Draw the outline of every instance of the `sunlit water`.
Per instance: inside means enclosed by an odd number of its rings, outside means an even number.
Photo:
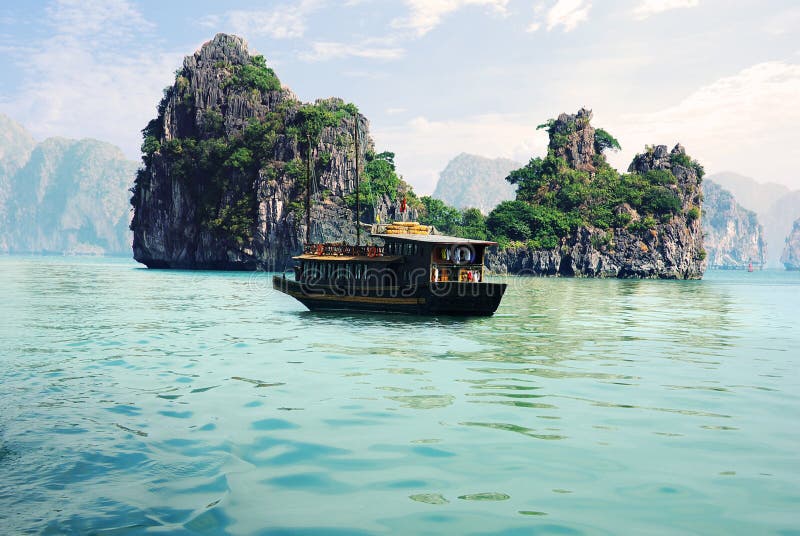
[[[127,260],[0,257],[2,289],[0,338],[0,532],[62,534],[138,532],[272,534],[798,534],[800,518],[800,273],[708,273],[705,281],[689,282],[514,278],[495,317],[472,319],[310,313],[291,298],[273,291],[268,274],[149,271]]]

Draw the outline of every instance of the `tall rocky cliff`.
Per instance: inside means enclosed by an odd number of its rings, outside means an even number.
[[[501,249],[489,258],[488,265],[495,272],[540,275],[641,278],[697,279],[702,277],[706,266],[699,207],[702,199],[702,167],[687,156],[683,147],[677,144],[670,152],[665,145],[651,146],[634,158],[626,175],[619,175],[607,164],[602,154],[603,146],[619,146],[604,130],[601,139],[590,123],[592,115],[588,109],[573,115],[564,114],[546,124],[550,137],[549,154],[544,160],[535,159],[523,169],[513,173],[508,179],[517,180],[526,176],[533,177],[530,187],[520,182],[518,200],[525,199],[536,208],[547,202],[549,211],[533,212],[533,227],[553,221],[554,210],[563,208],[565,226],[579,217],[581,224],[561,237],[555,247],[541,247],[534,243],[517,243]],[[496,215],[489,215],[490,228]]]
[[[759,221],[764,226],[764,236],[767,246],[766,258],[768,266],[773,267],[782,266],[779,261],[783,248],[785,239],[791,231],[794,221],[800,217],[800,190],[792,190],[786,186],[774,183],[763,182],[731,172],[722,172],[709,176],[709,179],[729,191],[741,206],[756,213]]]
[[[500,158],[492,159],[476,155],[461,153],[450,161],[441,173],[434,192],[432,196],[450,205],[460,209],[475,208],[486,214],[502,201],[514,199],[515,195],[515,188],[504,179],[511,170],[518,168],[521,164],[510,159]]]
[[[356,175],[355,132],[357,123],[360,140],[358,151],[361,165],[375,157],[367,121],[353,105],[334,98],[303,104],[280,81],[261,56],[251,56],[243,39],[220,33],[185,60],[159,106],[157,117],[144,129],[143,160],[132,198],[135,259],[151,267],[226,269],[281,269],[302,247],[306,232],[304,212],[306,162],[311,162],[311,241],[346,241],[354,244],[356,236],[352,203]],[[369,210],[387,215],[391,208],[390,198],[375,193]]]
[[[61,138],[50,138],[37,145],[22,127],[0,115],[0,122],[5,128],[0,139],[0,252],[39,253],[128,254],[130,250],[129,211],[127,190],[132,184],[138,164],[125,159],[119,148],[96,140],[73,140]]]
[[[780,261],[784,265],[787,270],[800,270],[800,218],[793,223],[792,230],[786,239],[784,249]]]
[[[705,248],[708,254],[708,265],[712,268],[743,268],[750,265],[763,266],[767,259],[767,249],[764,231],[755,212],[747,210],[738,204],[731,193],[711,180],[705,180],[704,185],[703,216],[703,227]]]

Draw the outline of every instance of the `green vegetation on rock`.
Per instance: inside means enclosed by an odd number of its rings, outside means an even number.
[[[308,153],[308,141],[315,148],[325,128],[338,126],[347,118],[358,117],[356,105],[343,103],[337,99],[320,100],[313,104],[303,104],[289,98],[276,110],[259,119],[251,118],[243,129],[226,132],[224,117],[218,109],[202,110],[197,135],[164,139],[164,113],[169,99],[187,89],[187,80],[179,70],[174,85],[166,89],[158,107],[159,115],[143,129],[142,160],[145,167],[139,171],[132,191],[135,198],[137,190],[148,180],[147,169],[153,165],[155,156],[160,157],[172,175],[196,202],[195,223],[240,247],[252,240],[252,230],[257,208],[252,186],[261,169],[276,177],[282,167],[286,176],[294,180],[298,187],[290,204],[296,211],[302,208],[301,198],[305,190],[305,164],[297,159],[284,164],[276,160],[275,147],[278,137],[282,135],[292,138]],[[263,56],[252,56],[249,63],[241,65],[219,62],[215,66],[233,74],[220,86],[227,91],[255,91],[260,93],[280,90],[280,82],[272,69],[267,67]],[[318,155],[315,165],[319,169],[330,167],[331,154],[322,152]],[[194,116],[194,105],[191,99],[179,103]]]
[[[223,88],[230,87],[241,90],[244,89],[255,90],[260,92],[275,91],[280,90],[281,86],[280,81],[274,71],[266,65],[266,59],[261,55],[255,55],[250,58],[250,62],[245,64],[232,66],[233,74],[222,85]],[[221,65],[221,67],[226,67],[229,65]]]

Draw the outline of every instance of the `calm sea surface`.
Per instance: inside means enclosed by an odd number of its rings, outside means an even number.
[[[340,535],[361,534],[800,534],[800,274],[772,270],[754,274],[711,272],[700,282],[638,281],[514,278],[496,316],[468,319],[310,313],[291,298],[273,291],[268,274],[150,271],[126,260],[0,256],[0,533],[112,534],[141,532]]]

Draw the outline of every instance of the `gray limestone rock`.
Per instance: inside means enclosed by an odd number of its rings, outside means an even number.
[[[186,60],[160,107],[160,115],[147,127],[158,134],[158,150],[147,156],[131,201],[135,211],[132,223],[134,258],[150,267],[246,270],[281,270],[292,262],[291,257],[300,253],[306,236],[304,203],[306,150],[297,134],[298,114],[302,104],[288,88],[263,86],[243,83],[237,78],[255,61],[242,38],[219,33]],[[355,215],[345,199],[355,191],[356,176],[354,135],[357,121],[360,134],[359,157],[362,170],[367,152],[374,150],[367,119],[363,115],[342,114],[335,126],[325,126],[310,150],[313,163],[311,224],[310,237],[312,242],[337,241],[356,243]],[[234,140],[242,136],[250,123],[263,124],[264,157],[258,161],[258,172],[250,175],[234,168],[225,167],[215,186],[210,178],[203,177],[188,183],[174,167],[176,160],[168,151],[178,143],[199,143],[211,139]],[[227,208],[243,200],[252,200],[248,238],[241,240],[214,229],[203,207],[210,206],[215,216],[222,218]],[[378,213],[386,217],[393,207],[385,199],[372,207],[364,207],[362,218],[367,221]],[[315,104],[334,111],[341,110],[345,103],[340,99],[318,99]],[[208,192],[222,187],[218,197],[209,200]]]
[[[785,246],[780,261],[784,265],[787,270],[800,270],[800,218],[793,223],[792,231],[791,231],[785,242]]]

